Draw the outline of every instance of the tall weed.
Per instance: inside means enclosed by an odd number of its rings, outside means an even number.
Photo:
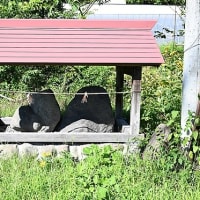
[[[55,158],[47,157],[45,165],[41,165],[41,161],[38,161],[32,158],[19,158],[15,157],[5,160],[1,160],[0,169],[0,199],[4,200],[16,199],[14,200],[29,199],[56,200],[69,199],[95,199],[99,200],[106,199],[112,200],[157,199],[181,199],[198,199],[199,191],[200,174],[197,170],[194,177],[189,169],[182,168],[178,171],[166,167],[172,162],[163,155],[156,160],[142,160],[139,156],[135,155],[123,156],[120,150],[114,150],[109,146],[103,148],[93,145],[83,150],[88,157],[84,160],[79,162],[75,161],[66,153],[63,158]]]

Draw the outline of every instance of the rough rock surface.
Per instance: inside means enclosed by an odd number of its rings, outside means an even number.
[[[171,132],[169,127],[168,126],[164,124],[161,124],[160,123],[151,137],[151,138],[143,153],[143,158],[148,159],[156,158],[157,155],[163,142],[167,142],[168,141],[168,137],[170,133]]]
[[[48,89],[46,90],[44,90],[39,93],[31,93],[27,95],[28,99],[29,105],[35,114],[37,114],[40,118],[42,122],[44,132],[53,132],[56,126],[60,120],[60,109],[56,99],[54,95],[52,90]]]
[[[109,96],[104,88],[96,86],[90,86],[82,88],[78,91],[76,96],[74,98],[69,104],[62,118],[61,122],[58,127],[58,131],[62,130],[62,129],[71,124],[82,119],[88,120],[93,122],[97,124],[105,124],[109,126],[114,126],[114,118],[111,105]],[[93,94],[88,94],[90,93],[104,93],[102,94],[95,95]],[[77,94],[80,93],[84,93],[80,95]]]
[[[40,130],[42,125],[42,123],[40,117],[34,113],[30,106],[20,106],[15,112],[11,120],[11,124],[10,125],[11,129],[13,129],[17,131],[26,132],[36,132]]]
[[[7,127],[6,132],[19,132],[17,131],[24,132],[51,132],[53,131],[60,120],[60,109],[52,90],[48,89],[49,90],[43,90],[42,92],[38,93],[29,93],[27,96],[29,104],[29,105],[19,107],[15,112],[11,120],[10,124],[11,125]]]
[[[1,126],[5,125],[1,119],[0,120],[0,126]]]
[[[74,122],[62,129],[60,132],[112,132],[113,128],[113,125],[102,124],[98,124],[92,121],[84,119],[80,119],[80,120]]]
[[[28,143],[24,143],[20,145],[18,145],[19,156],[23,157],[25,156],[36,157],[38,155],[38,151],[37,146],[32,145]]]
[[[65,157],[66,153],[70,155],[73,159],[78,160],[82,160],[87,157],[86,156],[83,151],[84,148],[87,147],[91,146],[93,144],[75,145],[35,145],[27,143],[22,143],[24,144],[4,144],[0,145],[0,159],[5,159],[9,158],[13,156],[26,157],[34,157],[38,160],[42,159],[43,158],[51,156],[56,157]],[[128,144],[105,143],[100,144],[97,145],[101,148],[109,145],[110,146],[114,149],[120,150],[125,156],[128,152],[128,148],[129,150]]]
[[[5,131],[7,126],[6,125],[0,118],[0,132],[4,132]]]
[[[18,155],[18,148],[17,144],[1,144],[0,147],[0,158],[9,158],[15,155]]]

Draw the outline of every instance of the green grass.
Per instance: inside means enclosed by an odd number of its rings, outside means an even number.
[[[28,105],[27,98],[25,94],[21,95],[16,95],[6,96],[9,98],[14,99],[12,100],[14,101],[8,100],[5,98],[0,98],[0,117],[12,117],[15,112],[20,106],[24,105]],[[62,96],[58,96],[57,100],[59,104],[61,111],[65,110],[65,106],[70,102],[67,102],[66,104],[67,99],[69,101],[69,98],[66,99]]]
[[[9,102],[1,101],[0,106],[0,117],[12,117],[15,111],[19,106],[17,103],[13,102]]]
[[[89,157],[83,161],[79,162],[73,161],[67,153],[63,158],[54,158],[47,156],[42,161],[38,161],[33,158],[20,158],[14,157],[10,159],[3,159],[0,163],[0,199],[5,200],[16,200],[29,199],[52,200],[54,199],[59,200],[68,199],[66,200],[99,199],[128,200],[140,199],[149,200],[154,199],[159,200],[170,200],[174,199],[178,200],[199,199],[200,193],[200,171],[192,172],[189,168],[185,169],[183,168],[177,171],[168,168],[169,164],[167,160],[162,158],[152,161],[145,161],[140,158],[131,156],[127,157],[122,156],[120,152],[112,150],[107,147],[101,150],[94,146],[85,150]]]

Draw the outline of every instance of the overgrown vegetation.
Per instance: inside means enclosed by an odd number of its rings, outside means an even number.
[[[157,125],[161,123],[167,123],[172,111],[181,111],[181,100],[182,82],[183,60],[183,46],[178,46],[174,44],[169,44],[161,47],[161,51],[165,61],[165,63],[158,68],[148,68],[150,67],[145,68],[143,72],[142,85],[143,89],[142,90],[142,107],[141,105],[142,113],[142,117],[141,121],[142,125],[145,129],[154,130]]]
[[[188,163],[184,163],[181,169],[177,170],[172,169],[170,157],[165,155],[153,161],[149,160],[143,160],[136,156],[124,156],[120,151],[114,150],[109,146],[102,149],[94,145],[83,150],[88,157],[84,161],[76,162],[66,153],[63,158],[54,158],[48,155],[39,161],[32,158],[13,158],[1,161],[0,168],[0,199],[8,200],[13,199],[17,200],[26,199],[58,200],[67,199],[74,199],[81,200],[85,199],[102,200],[104,199],[115,200],[161,199],[181,199],[198,199],[200,194],[199,191],[200,175],[199,171],[192,172]]]
[[[43,18],[41,19],[50,18],[85,18],[87,15],[91,7],[96,3],[100,5],[110,1],[111,0],[80,0],[82,1],[74,0],[28,0],[30,1],[24,0],[2,0],[0,3],[0,18]],[[66,9],[65,6],[66,4],[70,5],[71,9]]]

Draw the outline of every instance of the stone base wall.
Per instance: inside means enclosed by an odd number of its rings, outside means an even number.
[[[47,154],[52,156],[59,157],[65,152],[69,152],[69,153],[74,159],[78,160],[82,160],[86,157],[83,153],[83,149],[86,147],[90,146],[92,144],[76,145],[59,144],[53,145],[37,145],[28,143],[25,143],[21,144],[1,144],[0,147],[0,159],[9,158],[15,155],[16,155],[20,157],[30,156],[38,158],[38,159],[42,157]],[[114,143],[101,143],[103,144],[98,144],[99,147],[103,147],[107,145],[110,145],[115,149],[121,150],[123,154],[127,154],[129,151],[134,152],[132,151],[137,151],[137,145],[120,144]]]

